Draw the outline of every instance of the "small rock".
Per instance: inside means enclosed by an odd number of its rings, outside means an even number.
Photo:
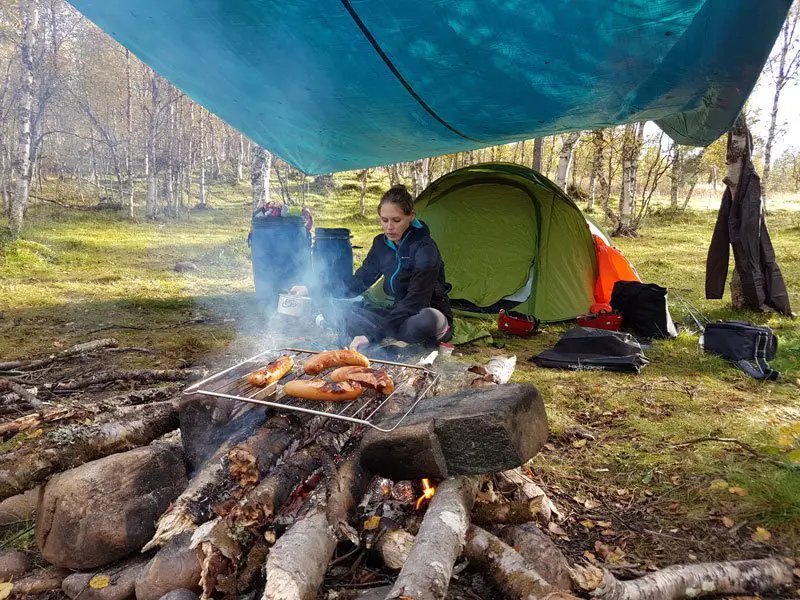
[[[0,581],[6,581],[15,580],[22,576],[28,569],[30,565],[29,561],[25,553],[18,551],[0,552]]]
[[[182,589],[199,589],[199,584],[201,573],[201,565],[196,551],[190,547],[192,534],[188,532],[179,535],[174,538],[158,552],[149,563],[136,582],[136,600],[157,600],[169,592]]]
[[[177,262],[173,268],[173,271],[180,273],[182,273],[195,271],[199,268],[193,263],[189,262]]]
[[[73,600],[135,600],[135,582],[142,573],[149,561],[146,557],[137,557],[128,561],[99,571],[87,573],[74,573],[65,578],[62,584],[62,591]]]
[[[39,496],[39,486],[23,493],[7,498],[0,503],[0,527],[7,525],[11,525],[26,521],[34,516],[37,508]]]
[[[191,591],[187,589],[179,589],[169,592],[163,596],[158,600],[199,600],[198,595]]]
[[[151,445],[97,460],[54,476],[43,488],[36,523],[36,540],[44,558],[53,565],[73,569],[90,569],[110,563],[138,551],[155,533],[155,522],[187,484],[182,450],[179,446]]]

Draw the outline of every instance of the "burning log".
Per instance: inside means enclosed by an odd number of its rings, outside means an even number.
[[[238,445],[233,438],[224,443],[206,463],[200,471],[190,482],[187,488],[176,500],[170,510],[159,519],[156,533],[142,551],[162,545],[180,533],[191,531],[211,517],[213,505],[225,494],[230,492],[238,486],[252,487],[290,445],[298,431],[287,417],[274,417]]]
[[[13,451],[0,455],[0,500],[23,492],[42,482],[51,474],[75,467],[89,461],[147,444],[178,426],[177,410],[173,403],[168,401],[134,408],[113,410],[103,417],[107,422],[87,424],[72,424],[57,428]],[[119,420],[111,420],[114,416]]]
[[[522,556],[511,547],[495,536],[474,525],[469,528],[466,538],[465,556],[476,566],[486,573],[494,585],[508,598],[524,600],[537,600],[546,598],[550,600],[577,600],[575,596],[558,590],[532,569]]]
[[[475,500],[482,478],[477,476],[448,478],[438,486],[413,545],[410,554],[397,578],[387,599],[440,600],[445,597],[455,562],[462,550],[469,525],[469,515]]]
[[[592,566],[575,568],[575,578],[582,589],[591,592],[592,597],[607,600],[680,600],[710,595],[749,595],[773,592],[792,585],[793,581],[792,567],[778,558],[670,566],[634,580],[619,581],[607,571]]]

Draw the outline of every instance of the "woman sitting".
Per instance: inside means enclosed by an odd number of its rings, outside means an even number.
[[[434,345],[452,338],[452,313],[447,294],[451,287],[446,281],[443,261],[427,226],[416,218],[413,199],[404,185],[395,185],[382,196],[378,208],[383,234],[376,236],[362,265],[345,285],[350,296],[359,296],[384,276],[384,291],[395,300],[390,310],[357,306],[347,308],[342,316],[340,323],[348,337],[353,337],[350,347],[354,349],[389,337],[406,342]],[[309,290],[303,286],[295,286],[291,293],[307,295]]]

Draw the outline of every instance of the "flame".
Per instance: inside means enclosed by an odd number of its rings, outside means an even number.
[[[424,478],[421,480],[422,486],[423,495],[418,498],[416,502],[415,508],[418,509],[422,506],[423,503],[429,500],[434,496],[435,492],[435,487],[431,485],[429,479]]]

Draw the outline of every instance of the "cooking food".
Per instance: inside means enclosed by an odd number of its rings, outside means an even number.
[[[369,361],[365,356],[358,352],[353,350],[335,350],[322,352],[313,356],[305,362],[304,369],[307,374],[315,375],[329,368],[351,365],[352,366],[369,367]]]
[[[355,381],[365,387],[375,390],[382,394],[387,395],[391,394],[394,390],[394,386],[393,382],[387,373],[383,370],[357,366],[348,366],[338,368],[331,373],[330,377],[333,382]]]
[[[278,359],[263,367],[249,374],[248,381],[251,385],[259,387],[264,387],[281,379],[293,369],[294,365],[294,360],[292,356],[283,356]]]
[[[348,381],[338,383],[336,382],[329,382],[323,379],[301,380],[297,379],[289,382],[284,385],[283,390],[286,395],[308,400],[331,401],[349,401],[358,398],[361,394],[363,389],[359,383]]]

